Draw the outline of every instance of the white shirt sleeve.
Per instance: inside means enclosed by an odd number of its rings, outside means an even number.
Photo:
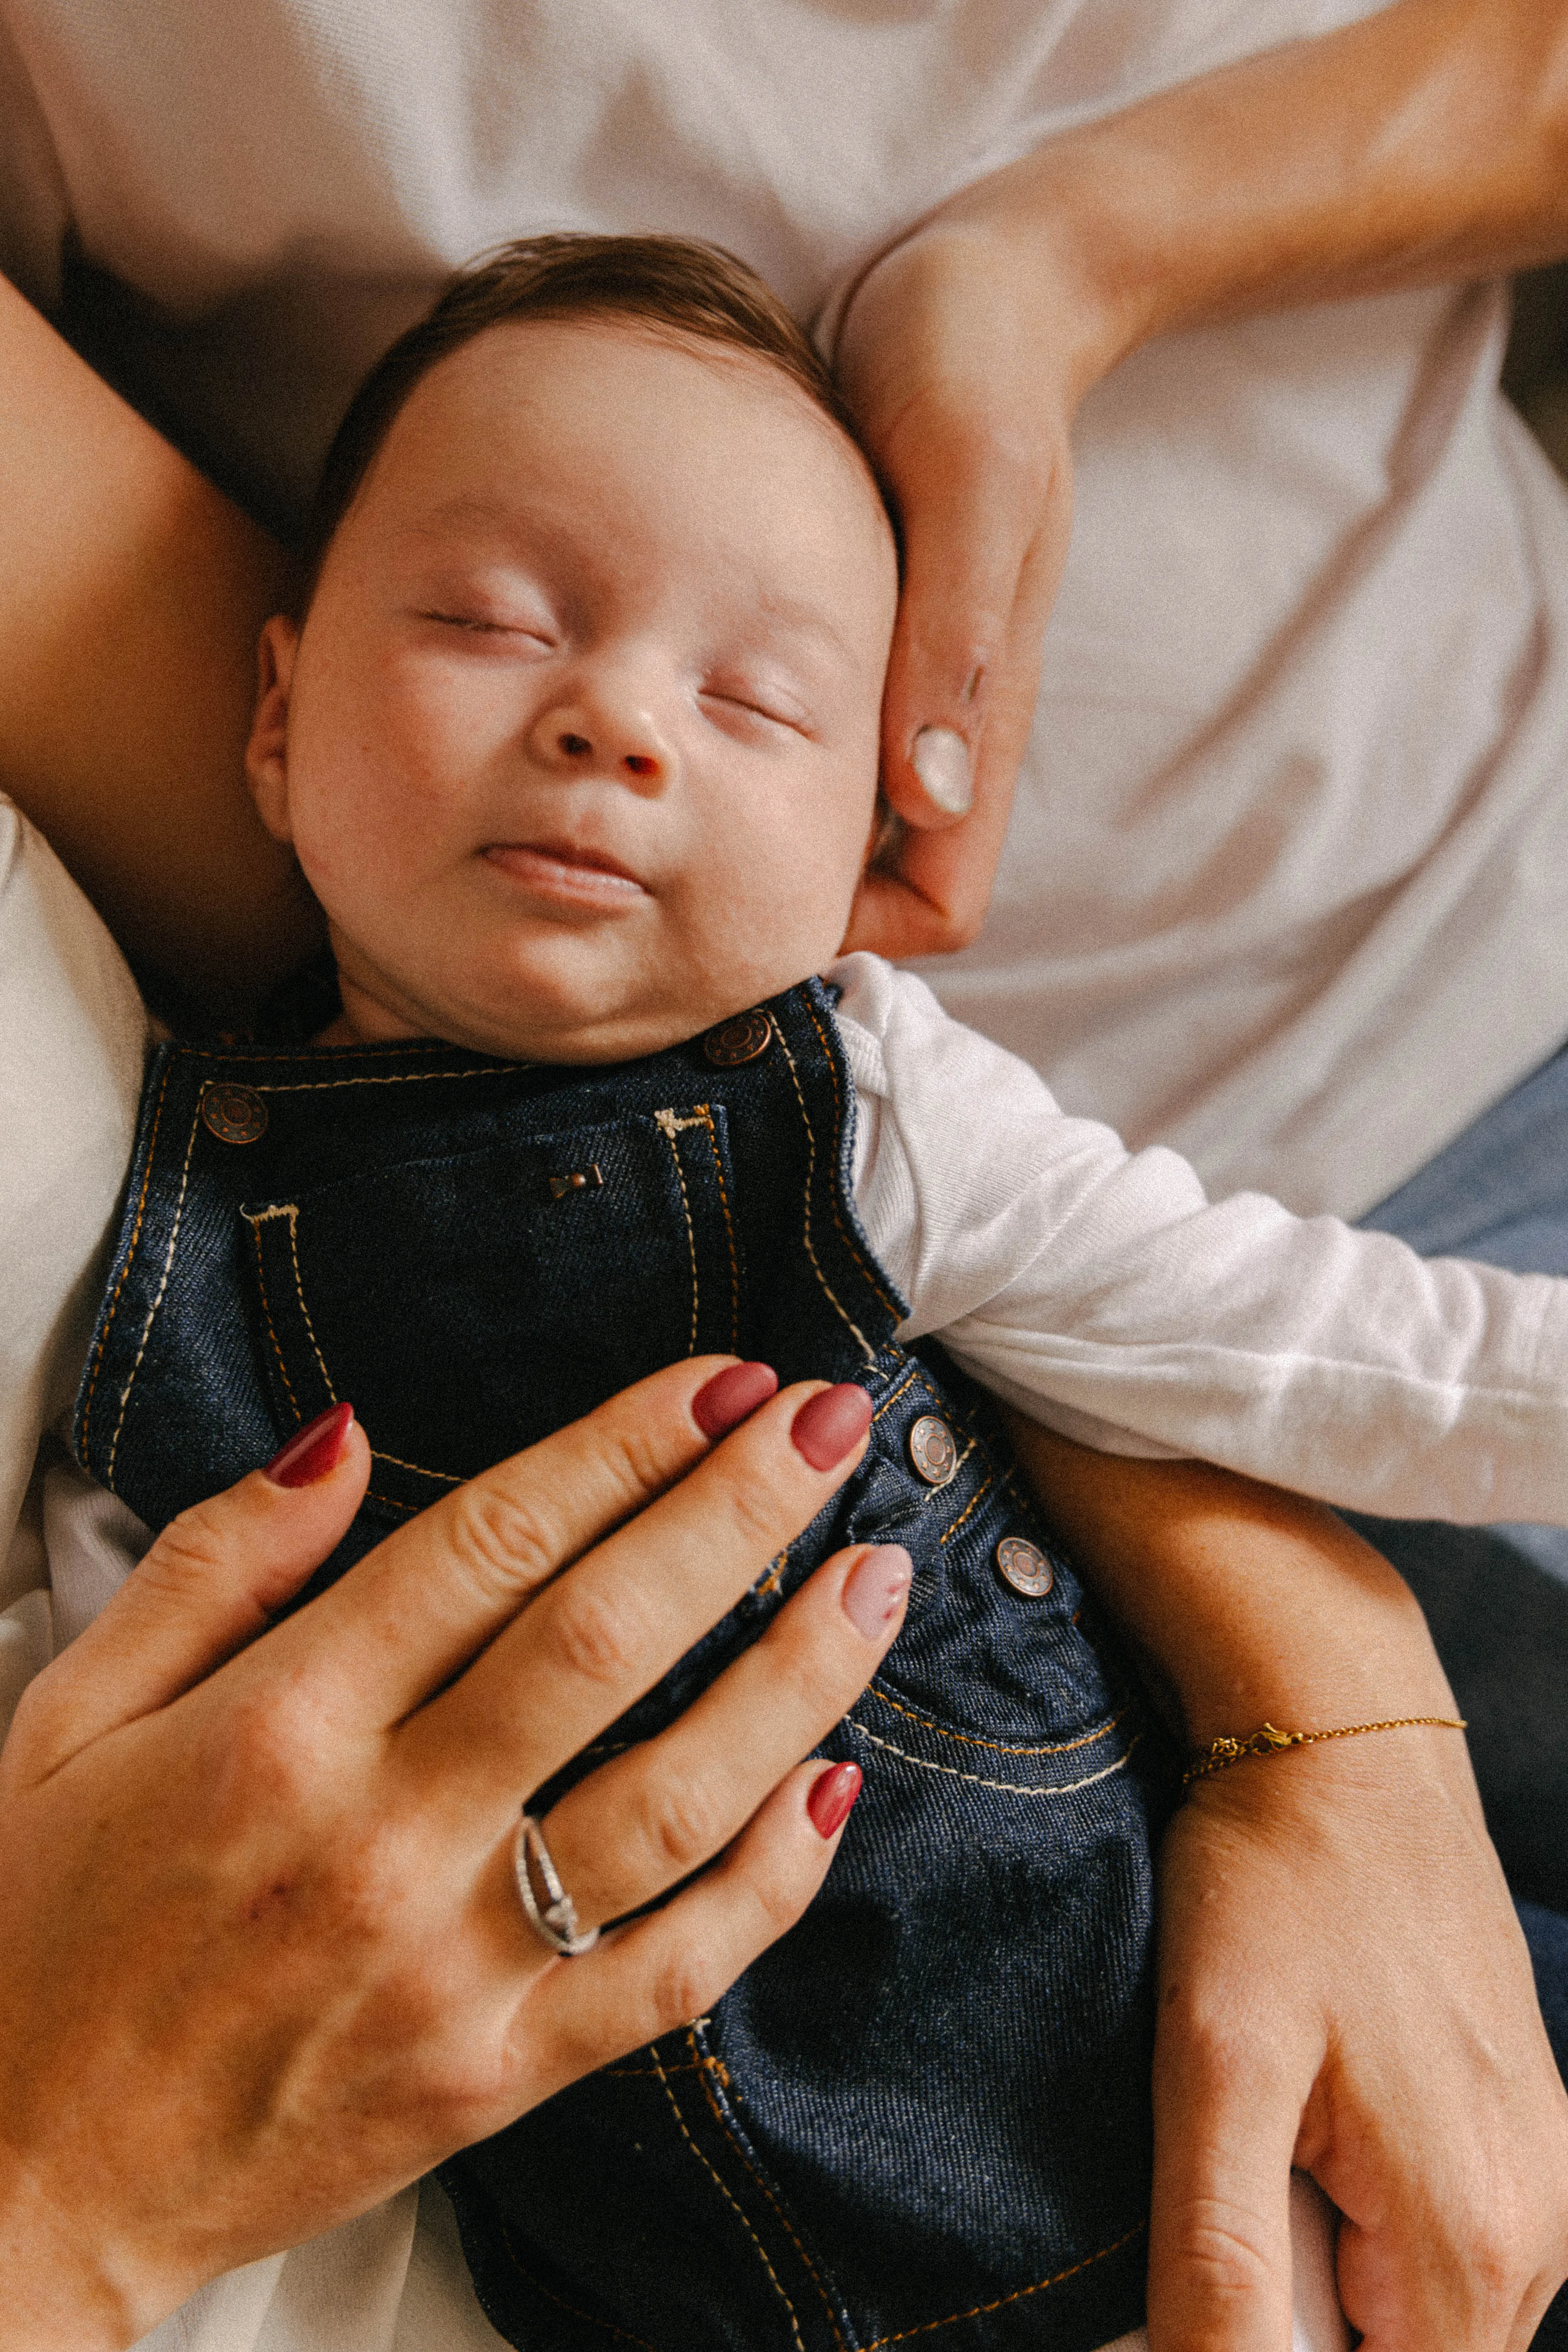
[[[948,1016],[921,980],[860,953],[835,965],[841,1030],[858,1098],[856,1201],[871,1247],[910,1305],[900,1338],[933,1334],[986,1387],[1046,1425],[1111,1453],[1200,1457],[1340,1505],[1389,1516],[1568,1524],[1568,1282],[1456,1260],[1423,1260],[1400,1241],[1323,1216],[1300,1220],[1259,1193],[1210,1203],[1192,1167],[1163,1148],[1130,1153],[1108,1127],[1065,1115],[1032,1068]]]

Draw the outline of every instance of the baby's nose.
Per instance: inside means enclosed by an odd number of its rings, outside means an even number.
[[[532,751],[542,763],[560,772],[612,772],[646,781],[661,779],[668,769],[668,757],[653,720],[642,712],[615,713],[576,702],[553,708],[542,714],[531,731]]]

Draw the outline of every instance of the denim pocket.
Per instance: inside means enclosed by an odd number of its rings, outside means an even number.
[[[267,1377],[282,1426],[294,1426],[338,1398],[351,1399],[375,1454],[374,1496],[399,1512],[420,1508],[504,1453],[527,1445],[675,1359],[732,1347],[741,1317],[742,1265],[727,1205],[731,1186],[723,1109],[702,1104],[406,1161],[242,1206]]]

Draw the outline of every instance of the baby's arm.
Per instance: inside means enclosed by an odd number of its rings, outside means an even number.
[[[866,956],[835,967],[846,987],[840,1018],[862,1110],[856,1196],[873,1247],[912,1306],[903,1336],[935,1335],[984,1384],[1040,1422],[1095,1446],[1129,1455],[1199,1457],[1341,1505],[1390,1516],[1568,1522],[1568,1283],[1452,1260],[1424,1261],[1399,1241],[1323,1217],[1300,1219],[1258,1193],[1210,1204],[1192,1167],[1167,1150],[1129,1152],[1104,1125],[1065,1117],[1032,1069],[946,1016],[923,984]]]

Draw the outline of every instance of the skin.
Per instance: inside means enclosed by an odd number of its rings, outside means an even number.
[[[880,689],[898,595],[892,534],[866,465],[840,430],[776,369],[616,322],[521,322],[491,329],[432,369],[401,410],[327,553],[302,630],[280,615],[267,623],[247,770],[264,823],[291,847],[327,912],[350,1035],[369,1040],[433,1034],[502,1055],[584,1064],[653,1053],[797,982],[830,961],[842,937],[874,819]]]
[[[882,789],[908,831],[862,881],[847,943],[900,958],[963,946],[982,925],[1036,697],[1039,647],[1071,531],[1071,426],[1084,394],[1125,356],[1158,334],[1294,304],[1507,272],[1568,253],[1568,0],[1399,0],[1360,23],[1213,72],[1059,137],[931,210],[873,260],[843,312],[836,341],[837,377],[900,519],[906,572],[883,711]],[[0,593],[6,643],[31,649],[0,681],[0,774],[153,971],[180,976],[210,1000],[253,1003],[309,940],[310,906],[258,832],[238,773],[251,699],[245,669],[252,626],[275,605],[285,568],[275,547],[116,400],[11,289],[0,286],[0,479],[10,562]],[[925,726],[958,732],[973,756],[973,813],[958,820],[928,800],[910,755]],[[80,616],[112,615],[113,635],[93,626],[85,665]]]
[[[242,761],[253,705],[255,633],[288,591],[289,566],[278,546],[109,390],[11,287],[0,278],[0,784],[37,823],[142,972],[221,1013],[248,1008],[319,943],[321,918],[290,858],[267,835],[243,787]]]

